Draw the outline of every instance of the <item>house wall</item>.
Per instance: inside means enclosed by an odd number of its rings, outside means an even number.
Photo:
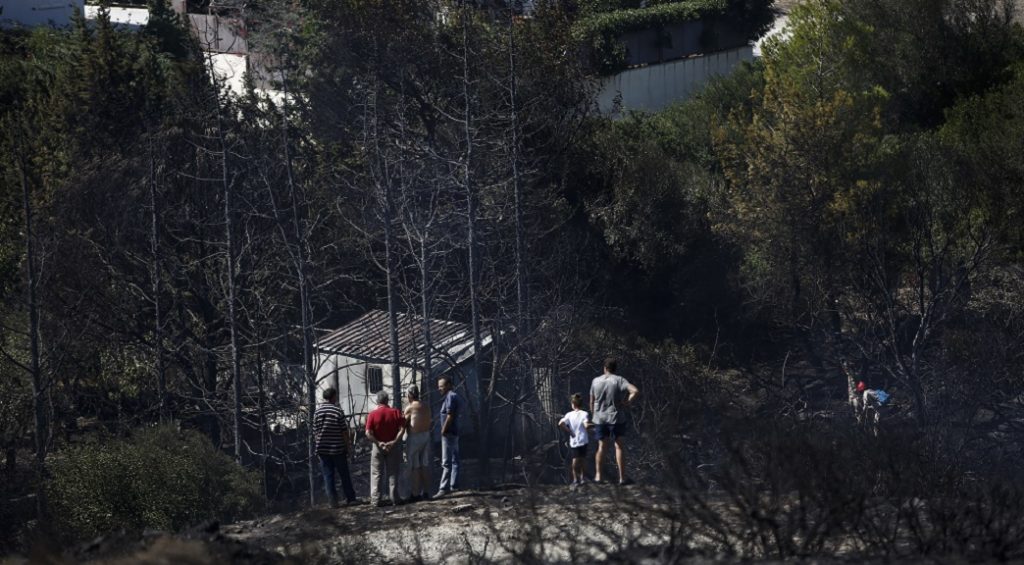
[[[395,405],[393,388],[388,364],[369,362],[337,354],[320,354],[317,358],[317,399],[322,398],[322,392],[330,386],[339,391],[339,406],[353,419],[352,423],[359,429],[364,425],[366,415],[376,407],[376,392],[369,392],[366,375],[368,367],[381,367],[383,374],[383,388],[392,398],[392,405]],[[466,411],[460,420],[460,427],[465,435],[472,435],[475,414],[479,407],[479,381],[474,372],[472,363],[466,362],[455,368],[436,372],[434,378],[450,373],[455,375],[456,391],[467,403]],[[426,383],[420,371],[404,366],[399,368],[403,394],[411,384],[416,384],[421,392],[421,399],[430,403],[434,417],[434,439],[439,442],[440,422],[437,415],[441,406],[435,378]]]
[[[705,55],[627,70],[602,81],[598,98],[598,106],[601,113],[615,118],[620,108],[616,108],[616,99],[621,97],[621,110],[658,111],[673,103],[684,100],[698,90],[713,77],[729,73],[743,61],[753,61],[753,50],[751,46],[745,46],[740,48],[717,52]]]
[[[700,21],[689,21],[665,26],[662,30],[648,29],[622,34],[621,40],[626,49],[626,63],[631,66],[672,60],[701,52],[701,35],[704,29],[704,23]]]
[[[42,25],[68,26],[75,9],[84,10],[84,0],[0,0],[0,26],[5,27],[16,25],[30,27]]]
[[[353,417],[355,425],[362,426],[365,422],[365,416],[376,407],[376,391],[370,392],[367,381],[367,367],[379,367],[383,374],[383,390],[390,395],[394,406],[394,392],[390,377],[390,369],[388,364],[369,362],[336,354],[318,356],[317,391],[317,399],[321,398],[324,390],[329,387],[339,390],[339,404],[346,414]],[[400,367],[400,377],[403,390],[414,383],[422,389],[419,372],[409,367]]]
[[[248,53],[248,44],[244,37],[243,25],[239,19],[194,13],[189,13],[188,17],[192,30],[196,35],[201,47],[204,51],[216,53],[244,54]]]

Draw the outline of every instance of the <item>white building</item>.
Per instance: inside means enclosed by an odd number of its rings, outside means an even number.
[[[366,414],[376,407],[376,393],[382,390],[387,392],[395,405],[391,373],[391,352],[387,311],[372,310],[355,320],[320,337],[316,345],[317,395],[318,401],[324,388],[332,387],[339,391],[339,405],[360,426],[364,423]],[[403,393],[413,383],[421,390],[421,400],[437,403],[436,378],[443,375],[452,377],[458,394],[464,399],[467,410],[461,417],[460,427],[467,433],[471,431],[471,419],[478,409],[480,397],[480,379],[473,367],[474,348],[470,325],[457,322],[430,320],[432,351],[429,370],[424,371],[425,355],[422,334],[422,318],[405,314],[398,314],[399,368]],[[489,334],[482,335],[483,352],[490,348],[492,340]],[[485,363],[483,372],[489,371],[490,363]]]

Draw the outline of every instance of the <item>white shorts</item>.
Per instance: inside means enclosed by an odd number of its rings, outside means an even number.
[[[430,466],[430,431],[424,432],[409,434],[406,441],[406,454],[409,467],[413,469]]]

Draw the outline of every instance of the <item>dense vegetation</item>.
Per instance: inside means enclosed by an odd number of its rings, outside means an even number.
[[[38,493],[27,511],[64,518],[82,536],[110,528],[113,504],[126,527],[178,527],[251,509],[252,479],[236,465],[261,470],[264,494],[274,494],[277,470],[306,469],[305,434],[274,439],[268,414],[300,416],[309,404],[314,329],[335,326],[370,308],[467,321],[477,330],[505,327],[493,380],[513,383],[513,395],[488,394],[477,425],[485,438],[495,413],[514,422],[543,421],[533,366],[552,369],[559,390],[579,390],[610,351],[642,391],[634,472],[680,486],[679,522],[732,528],[737,517],[697,513],[709,480],[731,492],[750,535],[731,549],[736,556],[808,556],[846,546],[853,535],[869,555],[1020,556],[1019,531],[1004,523],[1019,510],[1024,338],[1024,35],[1003,0],[809,0],[793,10],[789,37],[768,41],[763,58],[666,111],[610,121],[592,114],[593,78],[579,64],[581,15],[606,3],[544,3],[529,21],[452,3],[441,18],[418,0],[262,2],[253,13],[253,45],[274,56],[276,96],[228,96],[210,79],[209,61],[162,2],[153,2],[150,23],[140,34],[118,32],[105,19],[60,31],[3,32],[0,48],[0,439],[5,455],[4,501]],[[896,399],[889,444],[853,432],[840,361]],[[183,483],[181,498],[161,499],[136,471],[183,448],[191,454],[152,477]],[[877,499],[917,504],[930,490],[948,501],[922,522],[917,512],[877,513]],[[940,519],[972,529],[962,546],[940,540],[931,528]],[[208,498],[203,475],[223,473],[233,485]],[[491,449],[506,460],[547,431]],[[88,488],[99,464],[111,466],[112,490]],[[192,433],[138,430],[162,421],[200,431]],[[915,550],[894,549],[909,531],[921,540]],[[715,478],[691,472],[707,460],[719,465]],[[0,526],[23,520],[5,503]],[[278,369],[280,362],[301,365],[303,378]],[[236,464],[212,456],[214,448],[234,455]],[[798,490],[836,480],[842,488]],[[84,440],[127,435],[113,444]]]
[[[773,0],[665,0],[654,2],[639,2],[635,0],[583,0],[575,4],[577,12],[572,28],[573,37],[588,51],[590,63],[601,74],[613,74],[626,68],[625,47],[621,41],[623,35],[631,32],[653,30],[663,33],[666,26],[687,22],[702,21],[703,29],[700,39],[701,51],[708,52],[731,48],[760,37],[770,25],[774,17]],[[734,39],[723,44],[718,35],[724,34]]]
[[[53,477],[47,492],[56,531],[66,540],[89,539],[127,527],[140,527],[171,531],[195,525],[207,519],[230,520],[248,516],[260,508],[262,495],[257,473],[244,470],[197,432],[178,432],[166,426],[141,431],[129,440],[112,440],[78,446],[62,451],[52,464]]]

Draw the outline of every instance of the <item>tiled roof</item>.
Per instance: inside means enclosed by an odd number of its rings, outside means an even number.
[[[342,327],[322,335],[317,343],[317,350],[324,353],[334,353],[356,358],[386,363],[390,361],[390,349],[387,311],[372,310]],[[434,352],[433,359],[434,365],[444,361],[458,363],[472,356],[473,341],[469,324],[431,319],[430,323],[431,339]],[[397,318],[400,365],[421,365],[423,357],[422,317],[400,313]],[[490,344],[490,336],[482,332],[482,347]]]

